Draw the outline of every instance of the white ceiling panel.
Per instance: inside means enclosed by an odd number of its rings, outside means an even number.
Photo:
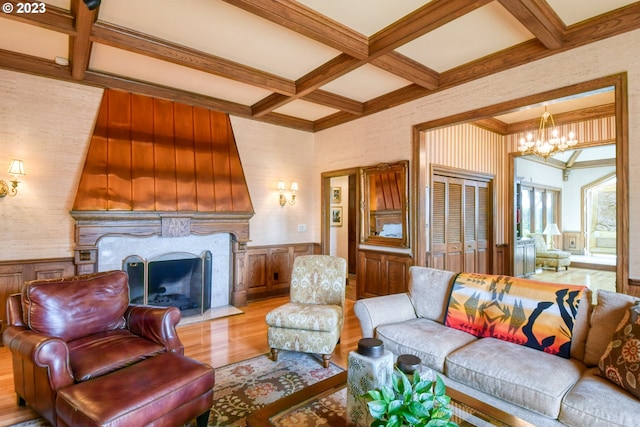
[[[539,104],[531,105],[514,112],[495,117],[499,120],[509,124],[541,117],[546,105],[551,114],[556,114],[579,110],[596,106],[611,104],[615,103],[615,91],[611,88],[601,90],[585,93],[575,96],[556,100],[552,100]]]
[[[371,36],[391,24],[417,9],[431,2],[430,1],[420,0],[350,0],[346,1],[342,0],[299,0],[298,2],[344,25],[353,29],[366,36]]]
[[[371,65],[365,65],[333,81],[322,87],[323,90],[360,101],[364,102],[411,84],[411,82],[380,69]]]
[[[323,106],[302,100],[295,100],[273,111],[274,112],[307,120],[314,121],[338,112],[339,110]]]
[[[546,0],[549,5],[553,8],[564,24],[568,26],[588,19],[594,16],[608,12],[636,2],[629,0]]]
[[[93,45],[93,50],[89,66],[91,70],[106,72],[139,80],[176,88],[238,103],[245,105],[251,105],[270,94],[271,92],[210,74],[171,63],[165,63],[159,60],[97,43]]]
[[[303,76],[324,63],[337,56],[340,52],[296,33],[218,0],[109,0],[103,2],[100,11],[100,19],[112,23],[129,28],[239,63],[293,80]]]
[[[492,2],[419,38],[396,49],[400,53],[439,72],[445,71],[533,38],[533,35],[497,2]]]
[[[53,61],[56,56],[67,58],[69,57],[69,37],[63,34],[11,20],[2,20],[0,24],[0,49],[10,50],[37,57],[47,59]]]

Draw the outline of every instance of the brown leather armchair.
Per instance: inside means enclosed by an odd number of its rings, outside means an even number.
[[[57,423],[56,410],[56,398],[58,390],[69,385],[86,381],[109,373],[164,352],[183,353],[183,346],[174,329],[180,320],[180,311],[174,307],[158,307],[130,305],[127,274],[121,271],[112,271],[61,279],[39,280],[26,283],[22,293],[10,296],[7,302],[7,317],[9,325],[3,335],[3,342],[12,354],[15,389],[19,405],[27,404],[55,427]]]

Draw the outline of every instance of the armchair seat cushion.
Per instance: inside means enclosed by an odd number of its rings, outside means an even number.
[[[545,252],[537,252],[536,255],[537,258],[560,259],[565,259],[570,257],[571,253],[570,252],[560,251],[547,251]]]
[[[266,322],[269,326],[274,327],[291,329],[321,331],[322,332],[330,332],[334,331],[339,327],[342,316],[342,307],[335,305],[325,305],[294,303],[288,303],[269,312],[266,317]]]
[[[82,382],[120,369],[161,353],[165,352],[165,347],[136,335],[126,330],[115,330],[92,335],[68,342],[70,364],[73,372],[75,381]]]

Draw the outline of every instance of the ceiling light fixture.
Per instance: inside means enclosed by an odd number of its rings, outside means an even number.
[[[538,130],[535,142],[533,133],[529,132],[525,138],[521,138],[518,145],[518,151],[525,155],[534,154],[542,158],[546,161],[555,154],[566,150],[575,146],[578,142],[575,136],[574,132],[570,132],[567,137],[559,135],[552,115],[545,106],[544,111],[541,116]],[[549,129],[552,137],[548,138]],[[547,128],[549,120],[551,127]]]

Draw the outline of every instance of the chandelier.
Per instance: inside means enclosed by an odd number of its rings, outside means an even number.
[[[574,147],[578,142],[575,136],[574,132],[569,132],[568,137],[560,136],[555,124],[553,117],[545,105],[544,111],[541,116],[536,139],[534,142],[534,136],[531,132],[527,134],[526,138],[521,138],[518,145],[518,151],[526,155],[533,154],[543,158],[545,161],[554,154],[563,152],[568,149]],[[548,138],[549,129],[547,129],[548,122],[550,122],[551,138]]]

